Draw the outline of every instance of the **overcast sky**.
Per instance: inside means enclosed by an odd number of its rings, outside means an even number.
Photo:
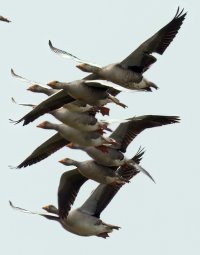
[[[114,1],[102,0],[66,1],[62,0],[50,1],[0,0],[0,14],[12,20],[11,24],[0,22],[0,52],[1,66],[0,71],[1,91],[1,135],[2,153],[0,177],[1,183],[1,223],[0,228],[1,238],[0,253],[8,255],[63,254],[106,254],[110,253],[118,255],[123,253],[140,255],[147,254],[160,255],[177,254],[186,255],[190,254],[195,255],[200,253],[200,223],[199,182],[200,178],[199,157],[199,96],[200,92],[199,75],[199,49],[200,41],[199,28],[200,20],[199,15],[200,3],[194,0],[176,1],[145,0],[137,1],[132,0]],[[141,165],[150,172],[156,180],[156,185],[140,173],[130,184],[124,186],[101,215],[103,221],[123,227],[118,231],[114,231],[107,240],[95,237],[79,237],[67,232],[58,224],[38,216],[23,214],[9,208],[8,200],[19,206],[32,210],[40,211],[42,206],[50,203],[57,205],[57,188],[61,174],[68,169],[57,162],[64,157],[69,157],[84,160],[89,157],[84,153],[64,148],[42,162],[21,170],[9,170],[8,165],[16,165],[22,162],[33,150],[55,132],[35,128],[41,121],[53,119],[46,115],[24,127],[20,124],[16,125],[9,123],[8,118],[18,119],[30,110],[11,103],[11,96],[21,103],[38,103],[46,97],[26,91],[28,85],[11,77],[10,69],[21,75],[44,84],[52,80],[69,81],[81,78],[86,75],[76,68],[73,61],[61,58],[50,51],[48,44],[49,38],[57,48],[69,51],[83,59],[103,65],[122,60],[127,56],[141,43],[170,21],[174,16],[178,6],[184,7],[188,14],[177,36],[162,56],[156,55],[158,61],[145,73],[145,77],[158,85],[160,89],[151,93],[121,93],[118,98],[128,106],[128,110],[115,106],[110,106],[112,118],[123,118],[138,115],[156,114],[171,115],[179,115],[182,119],[181,123],[147,130],[138,136],[128,148],[127,156],[133,156],[140,146],[145,147],[146,151]],[[91,181],[84,185],[75,203],[75,207],[83,203],[97,184]]]

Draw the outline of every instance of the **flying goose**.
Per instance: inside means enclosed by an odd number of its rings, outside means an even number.
[[[13,168],[21,168],[26,167],[39,162],[52,154],[66,145],[67,147],[71,147],[79,149],[83,149],[88,155],[98,163],[107,166],[119,166],[124,164],[128,162],[128,160],[125,156],[123,152],[125,152],[130,142],[140,133],[147,128],[156,127],[169,124],[177,123],[180,121],[179,117],[175,116],[148,115],[141,116],[130,118],[129,122],[121,123],[112,134],[113,135],[109,136],[116,140],[119,144],[117,148],[106,147],[108,153],[102,153],[100,150],[93,147],[86,147],[84,148],[72,146],[70,142],[65,140],[59,133],[57,133],[44,142],[39,146],[22,162],[18,166]]]
[[[109,87],[112,87],[111,83],[99,80],[98,81],[94,80],[78,80],[68,83],[64,82],[54,81],[49,82],[47,85],[54,89],[62,89],[67,91],[69,95],[88,104],[92,105],[96,106],[95,105],[99,106],[104,105],[110,102],[116,103],[124,108],[128,107],[127,106],[121,103],[118,99],[111,95],[110,95],[108,91]],[[123,91],[127,92],[129,90],[125,90],[121,87],[118,87],[119,91]]]
[[[32,110],[20,119],[16,121],[11,121],[16,124],[17,124],[23,121],[23,125],[26,125],[46,113],[55,109],[59,108],[65,104],[71,103],[76,99],[80,100],[87,104],[94,106],[102,106],[111,101],[125,108],[126,107],[124,104],[120,103],[118,99],[111,95],[107,92],[108,86],[103,84],[99,82],[93,81],[77,80],[79,81],[74,81],[65,85],[65,89],[62,90],[52,95],[45,100],[40,103]],[[104,114],[108,114],[107,108],[106,110]],[[52,86],[56,82],[52,82]],[[104,109],[101,110],[104,112]]]
[[[123,61],[105,66],[101,67],[101,66],[84,61],[73,55],[69,53],[54,47],[49,40],[49,45],[52,51],[63,57],[71,58],[77,62],[82,63],[76,66],[83,71],[92,73],[94,74],[93,79],[104,79],[130,89],[147,89],[151,90],[151,87],[157,89],[158,87],[153,83],[149,81],[143,77],[143,73],[150,67],[150,65],[156,62],[156,58],[151,53],[157,53],[162,55],[166,49],[173,40],[178,32],[185,18],[186,14],[187,13],[183,13],[184,9],[180,10],[179,7],[173,19],[156,33],[151,37],[144,42],[134,51],[127,57]]]
[[[11,21],[7,19],[7,18],[0,15],[0,21],[1,21],[5,22],[10,23]]]
[[[73,128],[87,132],[96,131],[103,134],[104,130],[111,131],[113,131],[107,126],[115,122],[124,122],[128,120],[115,120],[111,119],[107,120],[100,120],[98,121],[96,117],[95,119],[95,113],[97,112],[93,112],[91,108],[90,111],[85,112],[75,111],[70,111],[64,106],[58,109],[49,112],[49,113],[62,123],[67,125]],[[11,101],[21,106],[28,106],[33,108],[37,106],[32,104],[17,103],[13,97]]]
[[[82,162],[68,158],[64,158],[64,159],[58,161],[64,165],[69,166],[73,165],[76,166],[80,174],[87,178],[102,184],[110,184],[114,185],[119,184],[123,184],[127,182],[126,178],[124,178],[117,173],[117,167],[112,168],[110,167],[103,166],[97,163],[93,160],[87,160]],[[140,167],[138,164],[138,172],[140,171]]]
[[[64,124],[62,124],[52,123],[48,121],[41,122],[37,127],[45,129],[51,129],[55,130],[60,133],[62,137],[68,141],[69,141],[74,144],[79,145],[84,147],[93,146],[97,147],[101,151],[105,152],[107,151],[106,147],[101,145],[115,145],[115,140],[111,138],[107,138],[102,136],[102,134],[97,131],[89,132],[80,131],[77,129],[68,126]]]
[[[94,113],[99,112],[103,115],[109,115],[109,108],[101,106],[97,106],[95,107],[85,103],[84,102],[79,100],[75,100],[75,101],[63,105],[63,107],[67,109],[71,112],[81,112],[79,113],[85,112]],[[47,95],[50,96],[59,91],[56,89],[45,88],[45,87],[36,84],[31,86],[27,89],[27,90],[38,93],[42,93]],[[64,92],[63,90],[62,92]]]
[[[15,206],[9,201],[12,208],[20,211],[26,213],[32,214],[36,214],[44,217],[50,220],[54,220],[60,223],[64,229],[74,234],[82,236],[95,236],[105,238],[109,237],[109,233],[111,233],[114,229],[118,230],[120,227],[103,222],[100,218],[101,213],[108,205],[124,183],[113,185],[100,184],[93,192],[90,196],[84,203],[81,207],[70,211],[72,203],[73,204],[79,190],[82,185],[87,179],[78,173],[77,169],[65,172],[61,177],[59,186],[58,191],[58,210],[55,206],[51,205],[44,206],[43,209],[47,211],[47,213],[42,212],[40,213],[31,211]],[[129,167],[125,166],[127,167],[122,167],[117,170],[117,173],[128,181],[135,175],[139,172],[133,167]]]
[[[50,96],[54,94],[59,91],[57,89],[47,88],[40,84],[40,83],[33,81],[30,80],[17,74],[16,73],[12,68],[11,70],[11,75],[15,78],[26,83],[30,84],[32,85],[28,87],[27,90],[36,93],[42,93],[48,95],[46,96]],[[76,100],[72,102],[64,105],[64,107],[71,111],[86,112],[84,111],[94,110],[92,106],[86,104],[79,100]],[[115,94],[117,94],[116,91]]]
[[[67,146],[71,148],[78,148],[83,150],[98,163],[107,166],[117,166],[130,163],[132,162],[124,156],[124,152],[125,153],[128,146],[134,139],[137,135],[147,128],[156,127],[169,124],[178,123],[181,119],[177,116],[172,116],[152,115],[146,115],[130,118],[129,121],[120,124],[116,129],[109,137],[112,138],[117,142],[116,146],[114,145],[107,148],[107,153],[101,153],[101,151],[94,149],[96,148],[88,147],[86,148],[73,146],[70,142]]]

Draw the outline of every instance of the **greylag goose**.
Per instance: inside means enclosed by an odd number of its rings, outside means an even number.
[[[85,103],[79,100],[75,100],[74,102],[68,103],[62,106],[72,112],[94,112],[100,112],[104,115],[109,115],[109,109],[105,107],[101,106],[99,107],[95,107]],[[52,89],[46,88],[42,86],[36,84],[31,86],[27,89],[27,90],[38,93],[42,93],[47,95],[50,96],[54,94],[59,91],[56,89]]]
[[[90,72],[94,74],[93,79],[105,79],[130,89],[142,89],[151,90],[151,87],[157,89],[158,87],[153,83],[149,81],[143,77],[143,73],[150,67],[150,65],[156,62],[156,58],[151,53],[157,53],[162,55],[169,45],[173,40],[178,32],[185,18],[186,14],[187,13],[183,13],[184,9],[180,10],[179,7],[173,19],[150,38],[144,42],[134,51],[127,57],[119,63],[111,64],[103,67],[84,61],[73,55],[69,53],[54,47],[49,40],[49,45],[52,51],[62,56],[62,57],[71,58],[77,62],[82,63],[76,66],[83,71]]]
[[[11,21],[7,19],[7,18],[0,15],[0,21],[1,21],[5,22],[10,23]]]
[[[118,167],[114,168],[103,166],[97,163],[93,160],[87,160],[82,162],[68,158],[64,158],[64,159],[58,161],[64,165],[69,166],[73,165],[76,166],[80,174],[87,178],[102,184],[110,184],[114,185],[119,184],[123,184],[127,182],[128,181],[124,178],[118,175],[117,171],[116,173],[117,168]]]
[[[116,145],[115,140],[111,138],[107,138],[102,136],[100,131],[100,133],[96,131],[90,132],[79,131],[79,130],[68,126],[64,124],[60,124],[52,123],[48,121],[41,122],[37,127],[45,129],[51,129],[55,130],[60,133],[63,138],[71,142],[71,143],[85,147],[92,146],[98,147],[98,149],[104,152],[108,151],[107,150],[107,146],[106,148],[105,145]]]
[[[112,134],[111,137],[119,143],[118,148],[107,147],[107,153],[103,153],[99,150],[92,147],[86,147],[84,148],[72,146],[72,144],[67,141],[58,133],[54,135],[47,140],[34,150],[23,162],[19,164],[16,168],[21,168],[26,167],[39,162],[66,145],[73,148],[82,149],[92,158],[98,163],[107,166],[119,166],[124,164],[129,160],[124,156],[123,152],[125,152],[130,142],[140,133],[147,128],[156,127],[169,124],[178,123],[180,119],[179,117],[173,116],[145,115],[147,116],[133,117],[130,121],[125,123],[121,123]]]
[[[116,185],[112,185],[100,184],[94,191],[81,207],[70,211],[70,209],[81,186],[87,179],[79,174],[77,174],[77,170],[72,170],[63,174],[60,180],[58,191],[58,209],[52,205],[45,206],[42,208],[49,213],[40,213],[31,211],[15,206],[10,202],[12,208],[20,211],[25,213],[36,214],[44,217],[50,220],[54,220],[60,223],[64,229],[74,234],[82,236],[96,236],[104,238],[107,238],[109,233],[111,233],[114,229],[118,230],[120,228],[117,226],[108,224],[103,222],[100,218],[101,213],[108,205],[124,183]],[[129,167],[125,166],[127,167],[122,167],[117,170],[117,173],[128,181],[135,175],[139,172],[133,167]]]
[[[74,98],[82,101],[86,103],[91,105],[98,106],[104,105],[110,102],[116,103],[117,104],[125,108],[127,107],[127,106],[119,102],[119,100],[113,96],[108,93],[108,90],[110,86],[112,87],[109,82],[107,82],[99,80],[98,81],[94,80],[77,80],[69,83],[56,81],[49,82],[47,85],[54,89],[62,89],[67,91],[70,96]],[[118,87],[119,91],[124,91],[123,87]]]
[[[36,93],[42,93],[48,95],[46,96],[50,96],[59,91],[56,89],[47,88],[40,84],[40,83],[33,81],[30,80],[15,73],[13,69],[11,69],[11,75],[15,78],[26,83],[31,84],[32,84],[31,86],[27,88],[27,90]],[[92,109],[92,106],[86,104],[78,100],[75,100],[74,102],[66,104],[65,107],[66,108],[71,111],[75,111],[82,112],[88,111]]]
[[[107,154],[102,154],[101,151],[94,149],[96,148],[88,147],[86,148],[73,146],[70,142],[67,146],[71,148],[78,148],[83,150],[98,163],[107,166],[117,166],[129,163],[132,163],[125,157],[123,153],[125,153],[128,146],[133,140],[137,135],[147,128],[151,128],[169,124],[178,123],[181,119],[177,116],[171,116],[149,115],[143,115],[145,116],[134,117],[129,119],[129,121],[125,123],[121,123],[118,127],[110,136],[112,138],[117,142],[117,146],[107,147]]]
[[[111,131],[113,131],[107,126],[115,122],[125,122],[128,120],[111,120],[113,119],[97,121],[99,120],[94,116],[96,112],[93,112],[91,108],[90,111],[84,112],[79,112],[81,111],[76,112],[70,111],[64,106],[58,109],[49,112],[49,113],[62,123],[67,125],[73,128],[87,132],[96,131],[102,132],[103,135],[104,131],[104,130]],[[36,105],[30,104],[18,104],[13,97],[11,101],[21,106],[28,106],[33,108],[37,106]]]
[[[87,112],[74,112],[70,111],[64,107],[57,109],[50,112],[49,113],[64,124],[76,129],[88,132],[95,131],[102,131],[102,133],[104,129],[110,131],[112,130],[108,128],[108,125],[112,122],[106,121],[99,121],[91,114]]]
[[[124,104],[120,103],[118,99],[111,95],[107,92],[108,88],[107,86],[95,81],[89,81],[79,80],[67,84],[67,89],[65,85],[65,89],[57,92],[46,99],[39,104],[31,111],[17,121],[11,121],[16,124],[17,124],[23,121],[23,125],[26,125],[46,113],[55,109],[59,108],[65,104],[72,102],[76,99],[80,100],[87,104],[94,106],[101,106],[111,101],[123,107],[127,107]],[[107,111],[104,113],[106,114],[109,112]]]

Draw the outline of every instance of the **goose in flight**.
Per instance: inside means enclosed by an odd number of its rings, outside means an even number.
[[[61,107],[65,104],[71,103],[77,99],[82,101],[86,104],[90,104],[92,106],[103,106],[109,102],[113,102],[125,108],[127,105],[122,104],[118,99],[108,93],[107,91],[110,85],[108,85],[98,81],[77,80],[66,84],[64,84],[55,81],[48,84],[55,87],[55,83],[59,86],[64,86],[64,89],[57,92],[50,96],[45,100],[40,103],[32,110],[20,119],[16,121],[11,121],[16,124],[17,124],[23,121],[23,125],[26,125],[33,121],[44,114],[53,110],[57,109]],[[107,111],[104,113],[106,114],[109,112]]]
[[[97,111],[90,109],[91,110],[86,112],[76,111],[71,111],[67,109],[66,105],[64,105],[64,106],[58,109],[49,112],[51,115],[64,124],[76,129],[87,132],[96,131],[103,134],[105,131],[103,130],[112,131],[108,126],[113,123],[120,123],[128,121],[126,120],[109,119],[105,120],[98,120],[95,116]],[[12,102],[21,106],[28,106],[33,108],[37,106],[32,104],[17,103],[13,97],[12,98]]]
[[[183,13],[184,9],[180,10],[179,7],[174,17],[168,24],[163,27],[156,33],[144,42],[135,50],[127,57],[119,63],[110,64],[106,66],[100,66],[83,60],[67,52],[54,47],[49,40],[49,45],[52,51],[61,56],[67,58],[71,58],[75,61],[81,63],[77,67],[83,71],[93,73],[93,79],[104,79],[112,82],[129,89],[142,89],[151,90],[151,88],[158,88],[155,84],[149,81],[143,77],[143,73],[157,60],[151,53],[157,53],[162,55],[173,40],[178,32],[185,18],[186,14],[187,13]]]
[[[67,126],[69,125],[62,124],[52,123],[48,121],[43,122],[36,126],[43,129],[51,129],[55,130],[65,139],[73,144],[73,143],[79,146],[79,145],[84,147],[93,146],[97,147],[98,148],[103,152],[107,152],[107,147],[104,145],[116,145],[115,139],[107,137],[109,138],[107,138],[102,136],[101,132],[96,131],[86,132]]]
[[[5,17],[1,15],[0,16],[0,21],[6,22],[9,23],[12,21],[10,20]]]
[[[124,154],[126,151],[129,144],[133,141],[135,137],[147,128],[157,127],[159,126],[176,123],[179,123],[180,117],[175,116],[149,115],[145,115],[143,116],[133,117],[129,119],[129,121],[125,123],[121,123],[110,136],[112,138],[118,143],[118,146],[106,147],[108,153],[104,153],[97,149],[93,147],[76,147],[78,149],[82,149],[93,159],[98,163],[102,165],[109,166],[119,166],[125,164],[128,160]],[[58,150],[64,147],[64,146],[76,148],[75,146],[74,146],[59,133],[56,133],[46,141],[39,146],[24,160],[16,167],[11,167],[18,169],[29,166],[33,164],[37,163],[46,158]]]
[[[93,160],[88,160],[81,162],[76,160],[68,159],[70,158],[65,158],[61,160],[58,161],[64,165],[69,166],[73,165],[76,166],[80,174],[87,178],[95,181],[102,184],[109,184],[114,185],[123,184],[129,181],[125,178],[119,175],[117,171],[118,166],[114,167],[109,167],[103,166],[97,163]],[[139,172],[137,173],[142,172],[152,179],[154,181],[150,174],[145,170],[137,163],[136,162],[134,168]],[[135,158],[138,160],[138,154],[140,158],[144,153],[143,149],[139,149],[137,153],[133,158],[133,162]]]
[[[37,82],[30,80],[17,74],[16,73],[12,68],[11,70],[11,74],[14,78],[26,83],[30,84],[32,85],[28,87],[27,90],[36,93],[42,93],[48,95],[46,96],[50,96],[58,92],[58,89],[54,89],[45,87],[41,84]],[[84,112],[88,111],[97,112],[97,111],[102,113],[104,115],[109,113],[108,111],[109,109],[105,107],[93,107],[79,100],[76,100],[70,103],[67,103],[69,99],[68,100],[69,96],[67,98],[66,96],[66,103],[64,107],[68,109],[69,111],[78,112]],[[114,96],[118,94],[120,92],[111,88],[109,89],[109,93]],[[65,97],[66,93],[65,91],[62,91],[61,98],[60,97],[61,102],[64,102],[61,100],[65,100],[65,98],[63,98],[63,94]],[[91,77],[92,80],[92,75],[90,75],[84,78]]]
[[[37,212],[31,211],[15,206],[9,201],[12,208],[21,212],[39,215],[51,220],[59,222],[64,229],[74,234],[81,236],[95,236],[105,238],[109,237],[109,233],[110,233],[114,230],[119,230],[120,227],[103,222],[100,218],[102,212],[112,200],[124,183],[114,185],[104,184],[100,184],[93,192],[88,199],[84,202],[82,206],[74,210],[70,210],[73,203],[77,195],[80,188],[87,179],[84,176],[80,175],[77,169],[65,172],[61,177],[59,186],[58,191],[58,209],[52,205],[47,205],[42,208],[48,212]],[[120,167],[117,171],[117,173],[128,181],[139,172],[133,167],[127,166],[125,167]],[[140,160],[140,155],[137,162],[141,161]]]
[[[120,124],[112,134],[109,137],[114,139],[117,143],[113,146],[107,147],[107,153],[103,153],[95,148],[89,147],[86,148],[73,146],[74,144],[68,143],[67,147],[81,149],[83,150],[92,158],[98,163],[107,166],[119,166],[125,164],[132,163],[132,160],[130,160],[123,154],[126,152],[127,148],[132,141],[136,138],[136,136],[146,129],[170,124],[179,123],[180,119],[178,116],[173,116],[151,115],[145,115],[143,116],[133,117],[129,119],[129,121]]]

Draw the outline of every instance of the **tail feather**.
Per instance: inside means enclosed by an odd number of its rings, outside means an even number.
[[[156,183],[154,179],[150,174],[149,172],[139,165],[135,163],[134,166],[139,172],[141,172],[147,176],[155,183]]]
[[[160,88],[155,84],[152,82],[148,82],[150,87],[151,87],[157,90],[158,89]]]
[[[140,146],[137,152],[132,159],[132,160],[138,164],[140,164],[140,163],[145,152],[145,149]]]

